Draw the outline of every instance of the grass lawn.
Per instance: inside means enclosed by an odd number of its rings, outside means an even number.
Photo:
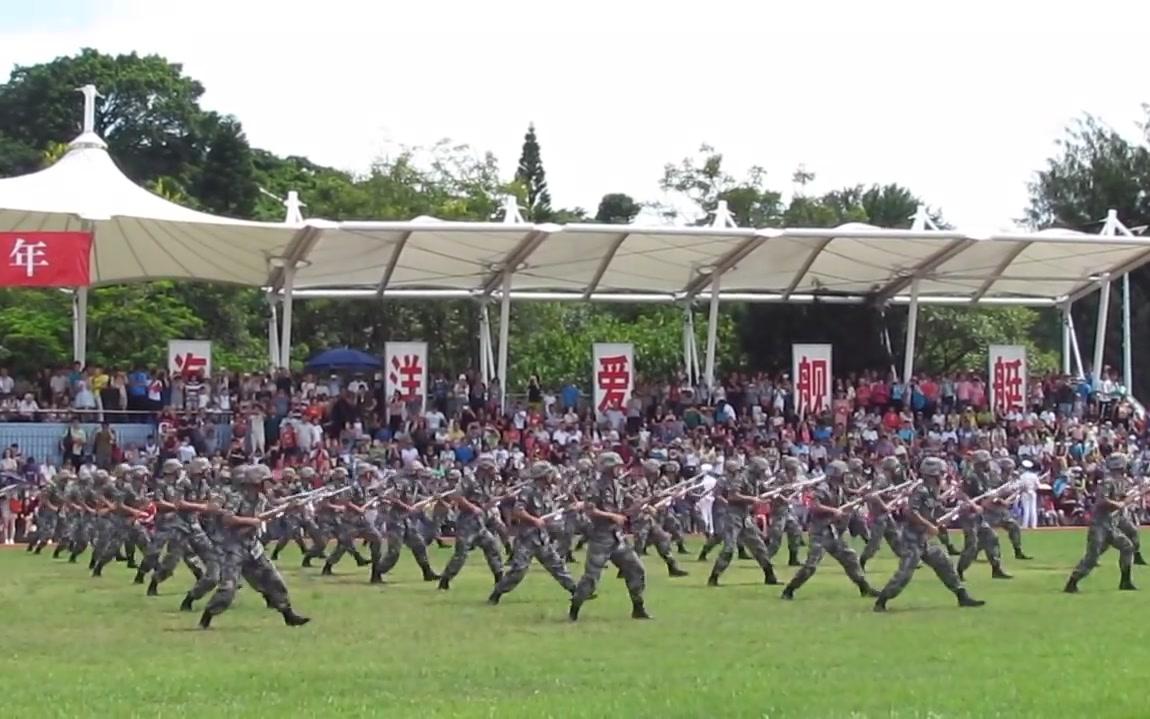
[[[647,557],[649,622],[632,621],[624,586],[611,571],[576,625],[566,621],[567,595],[538,567],[496,608],[485,605],[491,579],[477,551],[447,594],[421,581],[408,552],[384,588],[367,585],[368,572],[347,558],[330,579],[299,567],[298,554],[285,555],[280,563],[297,609],[314,620],[306,627],[291,630],[251,589],[241,589],[235,605],[206,632],[196,629],[196,618],[176,609],[191,580],[184,569],[161,587],[162,597],[148,599],[121,563],[93,580],[82,566],[14,550],[0,551],[0,604],[5,628],[0,638],[3,715],[17,719],[46,716],[285,717],[999,717],[1147,717],[1142,687],[1150,662],[1143,621],[1150,602],[1150,572],[1134,573],[1146,592],[1117,592],[1116,554],[1110,551],[1076,597],[1060,591],[1085,545],[1082,531],[1039,531],[1024,539],[1033,562],[1006,561],[1014,581],[991,581],[985,562],[971,567],[968,586],[988,607],[962,610],[925,566],[886,616],[873,613],[830,556],[792,604],[778,599],[779,589],[764,587],[754,562],[736,561],[719,589],[704,587],[709,567],[683,556],[691,577],[670,580],[657,556]],[[870,565],[872,581],[881,586],[895,566],[886,548]],[[435,550],[433,566],[445,566],[450,550]]]

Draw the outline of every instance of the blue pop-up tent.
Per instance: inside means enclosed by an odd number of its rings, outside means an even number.
[[[362,351],[344,347],[330,349],[320,353],[309,360],[306,365],[307,371],[331,371],[372,372],[378,370],[382,367],[381,361],[376,357]]]

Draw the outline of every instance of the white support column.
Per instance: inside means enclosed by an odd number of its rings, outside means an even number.
[[[717,336],[720,295],[720,276],[716,274],[712,280],[710,305],[707,332],[706,363],[704,378],[705,385],[708,389],[708,395],[710,397],[715,386],[715,369],[717,345]]]
[[[917,326],[919,303],[919,281],[916,277],[911,284],[911,293],[906,334],[906,341],[902,381],[904,384],[909,382],[913,374],[914,360],[916,345]]]
[[[689,301],[684,307],[684,317],[682,331],[682,343],[683,349],[684,371],[688,384],[693,384],[694,371],[692,351],[693,329],[693,313]]]
[[[1070,375],[1072,366],[1072,340],[1071,336],[1073,324],[1070,318],[1072,310],[1072,302],[1068,300],[1063,306],[1061,310],[1062,340],[1062,375]]]
[[[1129,275],[1128,273],[1123,276],[1123,283],[1122,287],[1123,293],[1122,321],[1123,343],[1123,384],[1128,394],[1132,395],[1133,379],[1132,347],[1131,310],[1131,293]]]
[[[507,381],[508,375],[508,352],[510,313],[510,298],[512,274],[510,267],[504,271],[501,302],[499,336],[498,375],[500,384],[501,404],[501,410],[505,410],[509,390]]]
[[[490,349],[488,345],[490,338],[490,322],[486,302],[481,302],[479,314],[479,346],[480,358],[479,365],[481,378],[485,385],[488,383],[491,375],[489,362],[490,354]]]
[[[1085,374],[1081,351],[1072,314],[1069,310],[1071,305],[1068,302],[1066,318],[1073,355],[1076,365],[1076,376],[1080,379],[1084,378]]]
[[[86,365],[87,333],[88,287],[80,287],[75,290],[73,296],[73,362],[79,362],[82,366]]]
[[[1109,310],[1111,281],[1109,275],[1104,275],[1101,280],[1099,306],[1098,310],[1092,370],[1091,374],[1096,387],[1101,384],[1101,371],[1103,366],[1106,332]]]
[[[283,271],[283,302],[281,342],[279,355],[280,367],[290,368],[290,356],[292,332],[292,322],[294,279],[296,271],[296,266],[284,266]]]
[[[273,293],[269,293],[266,297],[269,311],[268,320],[268,349],[269,353],[268,357],[270,366],[273,370],[281,366],[280,355],[279,326],[277,303],[277,298]]]

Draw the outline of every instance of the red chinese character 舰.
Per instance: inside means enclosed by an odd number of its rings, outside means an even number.
[[[393,389],[400,392],[401,397],[410,400],[422,394],[423,368],[420,356],[416,354],[410,355],[396,355],[391,358],[391,369],[389,377]]]
[[[600,357],[596,380],[597,387],[602,391],[602,397],[598,406],[598,411],[602,413],[609,409],[621,409],[630,387],[630,370],[628,366],[629,360],[626,355]]]
[[[207,369],[207,358],[198,356],[191,352],[181,354],[177,354],[174,358],[174,362],[178,371],[187,379],[197,374],[201,374]]]
[[[797,382],[797,387],[799,398],[797,410],[800,414],[808,413],[817,414],[822,413],[826,409],[824,400],[828,389],[827,364],[826,359],[813,359],[803,356],[800,361]]]
[[[996,359],[994,366],[993,383],[995,410],[1009,412],[1023,407],[1023,400],[1022,379],[1021,375],[1022,359],[1004,360],[1001,356]]]

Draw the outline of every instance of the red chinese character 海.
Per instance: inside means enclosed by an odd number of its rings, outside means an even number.
[[[799,398],[797,410],[800,414],[807,413],[819,414],[826,410],[824,401],[828,388],[827,363],[826,359],[813,359],[803,356],[800,361],[797,382],[797,387]]]
[[[191,352],[175,355],[174,362],[178,371],[185,377],[192,377],[198,373],[202,374],[207,369],[207,358],[198,356]]]
[[[1023,382],[1021,377],[1022,359],[1005,360],[1000,356],[995,360],[992,385],[994,393],[995,410],[1007,412],[1022,408],[1024,400],[1022,386]]]
[[[391,360],[391,370],[389,374],[389,380],[394,390],[398,390],[403,398],[412,399],[422,394],[423,369],[420,356],[416,354],[411,355],[393,356]]]
[[[627,355],[599,357],[599,368],[596,374],[596,385],[602,392],[602,397],[598,407],[598,412],[604,412],[608,409],[621,409],[630,386],[630,373]]]

